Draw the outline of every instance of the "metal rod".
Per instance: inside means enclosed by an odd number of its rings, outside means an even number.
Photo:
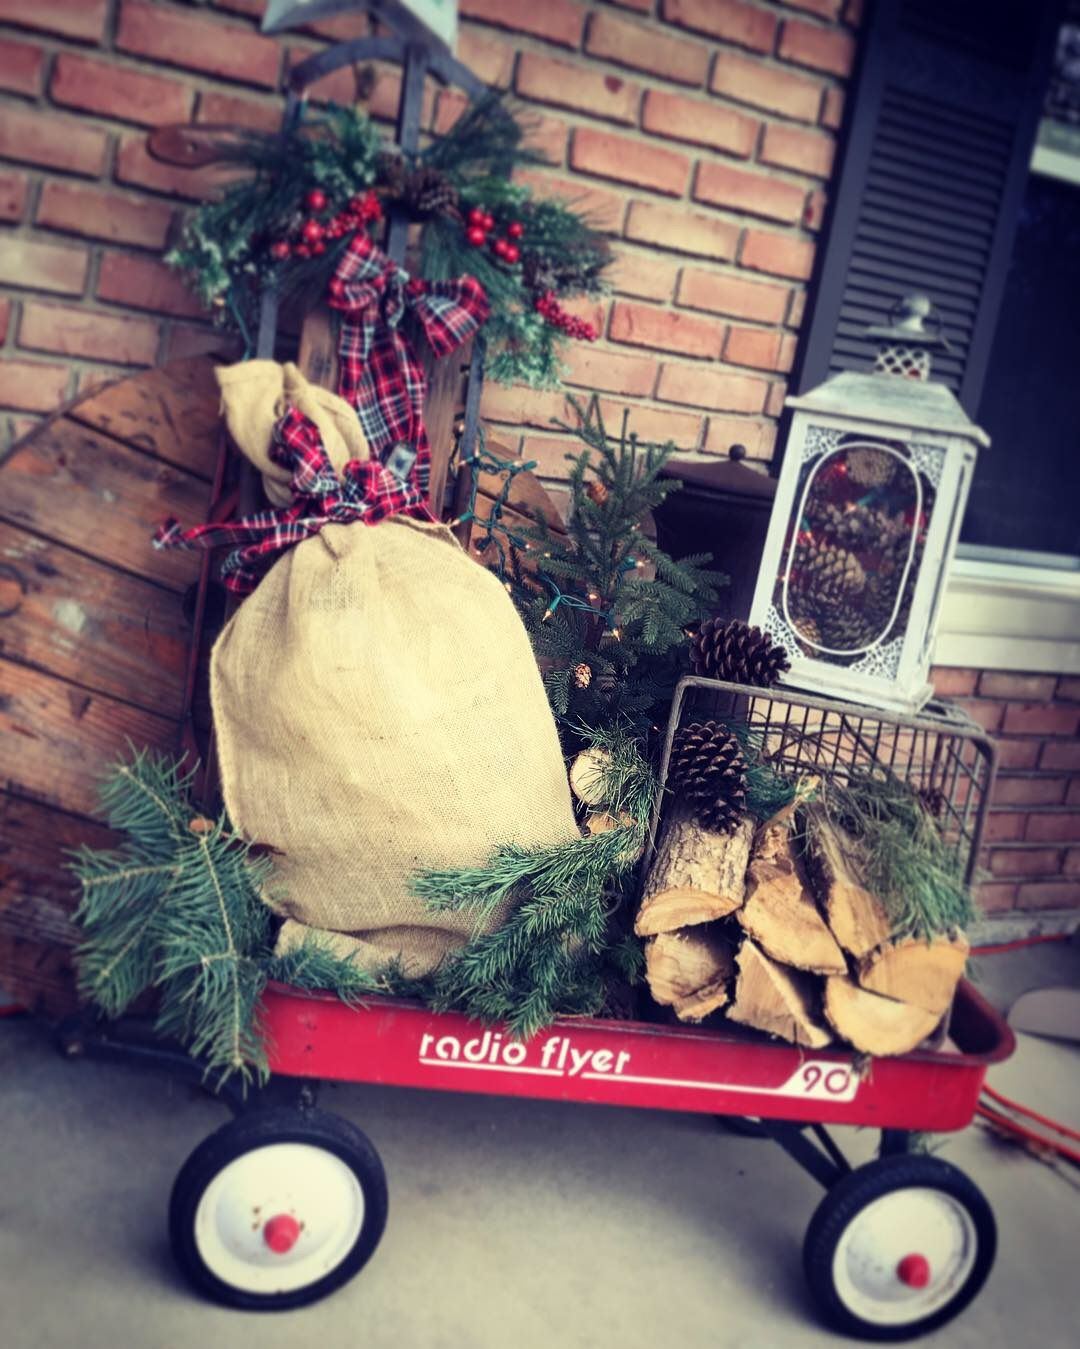
[[[809,1174],[827,1189],[836,1184],[850,1169],[845,1160],[842,1167],[806,1136],[801,1125],[784,1121],[764,1119],[762,1125],[768,1135]]]

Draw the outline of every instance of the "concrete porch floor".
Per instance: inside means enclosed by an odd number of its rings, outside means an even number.
[[[818,1325],[801,1277],[799,1246],[821,1190],[772,1144],[729,1136],[708,1118],[353,1086],[324,1088],[321,1104],[348,1117],[369,1134],[382,1156],[389,1179],[390,1217],[385,1237],[368,1268],[336,1295],[310,1308],[271,1316],[225,1310],[196,1300],[173,1269],[165,1238],[165,1206],[175,1173],[192,1148],[227,1118],[223,1106],[155,1071],[60,1059],[45,1028],[25,1020],[0,1021],[0,1347],[8,1349],[199,1349],[220,1344],[329,1349],[605,1349],[800,1349],[842,1343]],[[982,1295],[958,1320],[921,1343],[953,1349],[1070,1349],[1079,1341],[1080,1287],[1076,1265],[1080,1224],[1080,1170],[1063,1165],[1056,1170],[974,1128],[939,1141],[939,1155],[961,1167],[984,1189],[998,1216],[1000,1244],[996,1267]],[[1024,1036],[1017,1055],[990,1075],[998,1089],[1073,1127],[1080,1125],[1080,1047]],[[1080,951],[1063,944],[982,959],[976,972],[983,990],[1005,1007],[1028,986],[1080,981]],[[875,1136],[839,1129],[835,1136],[853,1161],[871,1156]]]

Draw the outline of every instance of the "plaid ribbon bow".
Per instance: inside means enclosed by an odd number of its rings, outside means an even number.
[[[471,337],[489,316],[490,304],[482,285],[469,275],[437,283],[411,279],[361,231],[356,234],[347,248],[329,285],[329,304],[343,313],[339,342],[339,393],[355,408],[374,457],[384,462],[396,445],[405,444],[416,456],[409,475],[427,493],[430,468],[430,449],[422,414],[427,382],[417,356],[398,326],[407,310],[415,314],[435,355],[444,357]]]
[[[431,522],[433,518],[426,504],[427,489],[411,478],[405,483],[377,460],[349,460],[338,477],[327,455],[320,432],[313,421],[291,407],[275,427],[271,458],[292,470],[290,485],[295,500],[288,507],[263,511],[238,520],[205,524],[184,530],[173,517],[165,521],[154,534],[154,548],[209,549],[238,543],[222,564],[221,575],[225,588],[245,595],[251,592],[279,554],[301,541],[318,533],[326,524],[376,523],[396,513]]]

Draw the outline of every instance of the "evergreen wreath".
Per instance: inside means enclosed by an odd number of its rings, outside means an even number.
[[[565,311],[561,299],[602,293],[610,249],[589,221],[560,200],[534,199],[528,188],[512,181],[517,168],[546,161],[523,142],[528,129],[495,93],[475,101],[446,134],[407,158],[388,144],[363,110],[331,106],[276,134],[240,130],[219,141],[218,156],[237,172],[217,199],[201,204],[186,220],[179,243],[165,257],[183,275],[220,324],[238,329],[250,351],[262,293],[273,287],[284,302],[299,297],[311,304],[324,295],[339,258],[357,230],[374,228],[391,209],[421,223],[418,269],[422,279],[441,280],[469,272],[485,287],[493,312],[485,328],[488,375],[501,382],[525,382],[535,387],[557,388],[567,339],[595,339],[592,327]]]

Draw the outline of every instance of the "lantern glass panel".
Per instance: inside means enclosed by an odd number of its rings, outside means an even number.
[[[941,448],[811,425],[807,430],[795,495],[773,589],[770,620],[802,656],[874,675],[897,675],[933,512],[942,459]]]

